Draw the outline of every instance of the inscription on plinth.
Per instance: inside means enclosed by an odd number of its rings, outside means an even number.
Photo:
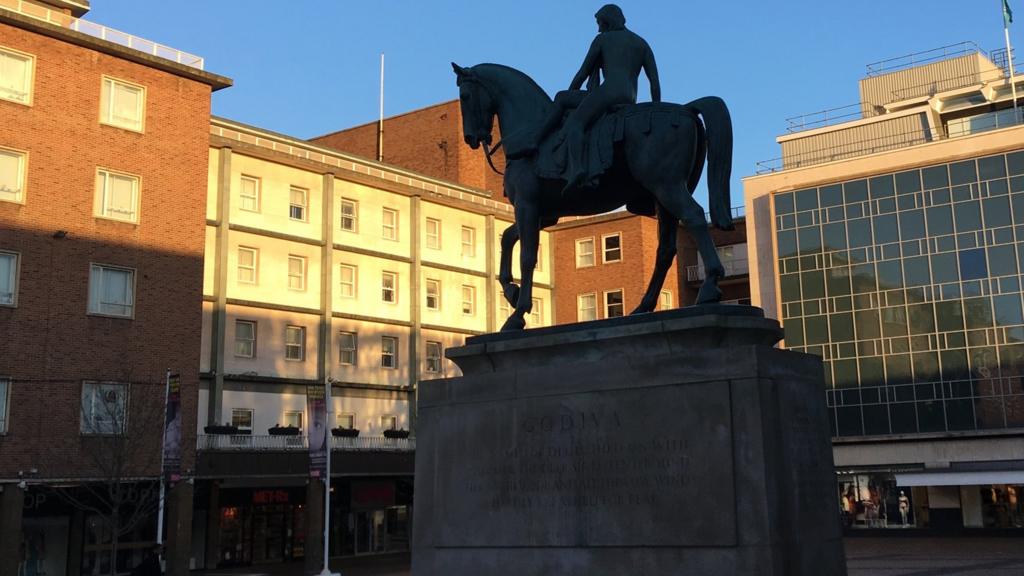
[[[442,523],[439,546],[729,546],[736,540],[728,382],[721,382],[526,398],[490,405],[453,406],[441,426],[435,489],[441,514],[455,518],[478,517],[478,522]],[[448,463],[473,462],[466,466],[444,466]]]

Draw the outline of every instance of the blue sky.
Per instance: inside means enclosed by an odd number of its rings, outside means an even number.
[[[93,0],[87,19],[205,57],[208,70],[234,78],[235,86],[213,95],[214,114],[303,138],[310,137],[375,120],[378,112],[379,53],[386,53],[385,115],[394,115],[458,97],[449,61],[467,66],[482,62],[504,63],[528,73],[551,94],[568,86],[597,30],[593,16],[601,1],[387,0],[365,1],[335,0],[175,0]],[[628,27],[647,39],[656,54],[665,101],[685,102],[704,95],[723,96],[732,111],[735,135],[733,204],[741,204],[740,178],[754,173],[755,162],[780,155],[774,138],[785,131],[787,117],[857,102],[857,81],[871,62],[968,40],[988,50],[1004,46],[1000,0],[863,0],[843,2],[824,0],[668,0],[621,0]],[[1024,0],[1010,0],[1022,21],[1011,27],[1011,40],[1024,42]],[[646,83],[642,81],[641,99],[648,98]]]

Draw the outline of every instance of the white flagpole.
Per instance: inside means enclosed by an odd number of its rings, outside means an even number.
[[[377,162],[383,162],[383,144],[384,122],[384,53],[382,52],[380,56],[380,83],[379,106],[379,110],[377,152]]]
[[[1005,0],[1000,0],[1004,18],[1004,33],[1007,52],[1007,62],[1009,71],[1014,111],[1015,123],[1021,121],[1018,117],[1018,108],[1013,57],[1008,28],[1008,22],[1006,16],[1006,9]]]
[[[332,435],[327,432],[331,427],[332,404],[331,399],[331,382],[330,377],[325,377],[324,383],[325,387],[324,396],[326,417],[324,429],[326,449],[326,470],[324,476],[324,518],[323,541],[323,569],[319,576],[341,576],[340,572],[332,573],[329,568],[329,549],[330,507],[330,490],[332,439]]]
[[[167,404],[169,397],[169,383],[171,370],[167,368],[165,379],[164,417],[164,421],[161,446],[161,463],[159,473],[160,480],[158,509],[157,530],[156,542],[158,546],[163,544],[163,532],[165,501],[164,456],[167,427],[166,420],[167,408]]]

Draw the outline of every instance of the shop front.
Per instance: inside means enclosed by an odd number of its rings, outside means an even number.
[[[273,563],[302,559],[305,551],[305,488],[279,487],[275,488],[241,488],[225,489],[220,492],[220,506],[218,512],[218,537],[216,566],[223,567]]]
[[[339,480],[332,490],[331,557],[379,554],[406,551],[410,550],[411,492],[406,486],[411,483],[404,480],[381,479]]]

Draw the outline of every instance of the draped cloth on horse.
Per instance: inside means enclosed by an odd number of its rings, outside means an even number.
[[[684,105],[670,103],[641,103],[616,107],[596,121],[589,129],[585,139],[585,167],[586,171],[585,184],[596,182],[613,164],[615,143],[622,142],[627,124],[633,129],[638,129],[645,135],[650,133],[651,126],[659,123],[678,127],[688,117],[692,120],[694,113]],[[560,130],[544,140],[538,151],[535,170],[540,178],[567,180],[568,170],[567,146],[564,139],[559,137]]]

